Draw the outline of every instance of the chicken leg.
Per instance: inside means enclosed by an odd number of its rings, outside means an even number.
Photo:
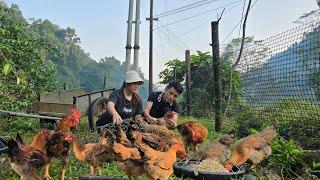
[[[53,179],[52,178],[49,173],[49,170],[50,164],[47,164],[45,167],[45,175],[44,175],[46,179],[47,180]]]

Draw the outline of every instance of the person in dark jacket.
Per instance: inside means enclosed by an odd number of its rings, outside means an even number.
[[[153,92],[149,95],[147,103],[144,109],[144,116],[147,121],[151,124],[156,124],[157,122],[157,118],[159,118],[164,117],[164,116],[167,112],[172,111],[176,112],[175,116],[178,116],[180,110],[176,101],[176,99],[183,91],[183,87],[179,82],[175,81],[169,83],[166,87],[164,92]],[[172,121],[170,124],[174,124]],[[177,118],[172,118],[175,119]]]
[[[97,120],[96,124],[97,128],[105,125],[110,123],[119,124],[124,120],[122,119],[128,119],[134,117],[142,117],[143,112],[141,99],[138,93],[139,86],[144,83],[142,79],[137,72],[132,70],[133,71],[129,71],[125,74],[125,78],[121,88],[114,91],[110,94],[109,99],[107,105],[107,111]]]

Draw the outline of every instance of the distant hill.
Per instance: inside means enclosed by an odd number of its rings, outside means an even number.
[[[266,47],[263,52],[256,53],[257,46],[249,46],[245,51],[252,53],[245,56],[241,66],[242,72],[242,81],[244,89],[244,98],[248,103],[259,104],[267,104],[274,103],[281,99],[296,98],[303,99],[313,103],[320,100],[320,96],[319,92],[320,88],[320,40],[319,23],[310,31],[303,32],[298,31],[294,33],[301,33],[301,39],[297,38],[297,36],[284,36],[280,35],[267,40],[273,44],[267,42],[264,44]],[[285,49],[281,43],[282,47],[277,45],[277,41],[288,43],[293,43]],[[274,53],[283,47],[282,52]],[[249,67],[247,72],[245,66]]]

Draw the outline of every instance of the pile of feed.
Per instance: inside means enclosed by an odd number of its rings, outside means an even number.
[[[195,165],[195,169],[198,171],[211,172],[230,172],[226,169],[225,169],[223,165],[218,162],[214,160],[208,159],[206,159],[202,161],[199,164]]]

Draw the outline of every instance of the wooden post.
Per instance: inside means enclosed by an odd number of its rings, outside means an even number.
[[[103,86],[102,90],[104,90],[106,86],[106,76],[104,76],[104,79]]]
[[[221,115],[222,110],[221,109],[221,83],[220,70],[220,66],[219,43],[219,36],[218,29],[219,21],[212,21],[211,24],[212,38],[212,42],[211,47],[212,45],[213,63],[213,67],[214,89],[214,93],[215,113],[215,130],[219,132],[221,129],[222,120]]]
[[[177,73],[176,70],[176,63],[175,61],[174,70],[174,81],[178,80],[177,79],[176,74]]]
[[[190,100],[191,96],[191,77],[190,60],[190,50],[186,50],[185,53],[186,70],[186,85],[187,101],[187,115],[190,116],[191,108]]]

